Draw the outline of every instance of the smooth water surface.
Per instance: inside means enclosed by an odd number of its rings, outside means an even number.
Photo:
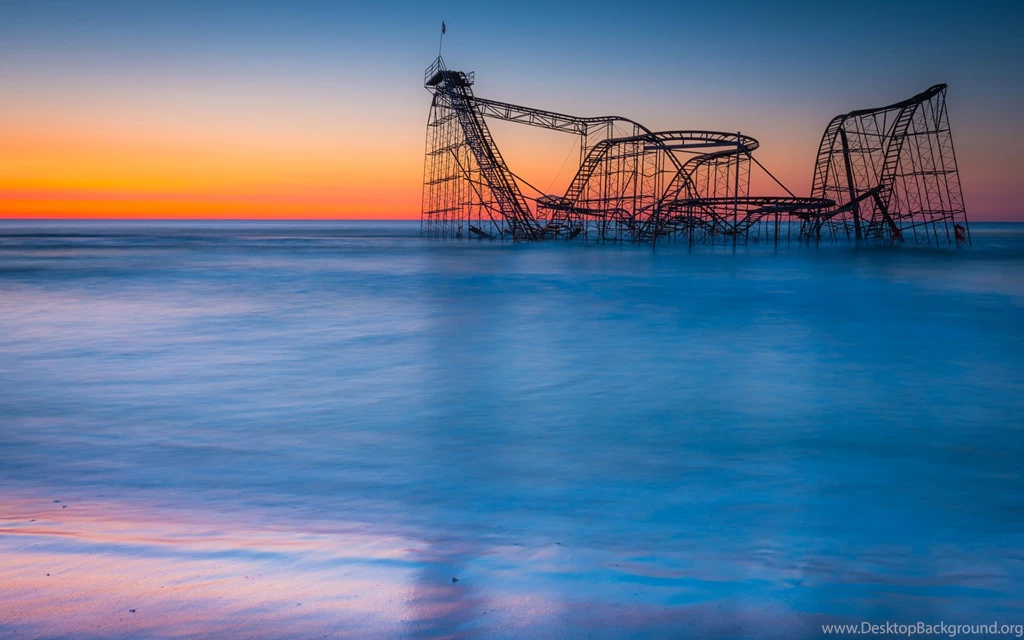
[[[481,638],[821,638],[821,623],[1024,621],[1024,227],[973,224],[973,249],[947,250],[795,246],[745,249],[490,243],[420,239],[416,223],[198,223],[0,222],[0,638],[312,637]]]

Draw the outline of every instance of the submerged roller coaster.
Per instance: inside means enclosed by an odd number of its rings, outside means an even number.
[[[421,234],[434,237],[507,239],[525,241],[552,239],[654,243],[665,240],[704,244],[833,240],[960,246],[971,241],[945,104],[946,85],[937,85],[905,101],[877,109],[858,110],[836,117],[828,124],[819,147],[810,197],[797,197],[753,157],[759,141],[741,133],[694,130],[653,131],[632,120],[618,116],[580,117],[485,99],[473,95],[474,73],[448,69],[440,56],[425,70],[424,85],[432,94],[426,141]],[[565,193],[525,195],[522,187],[533,188],[508,168],[487,126],[488,119],[524,124],[579,136],[579,166]],[[750,196],[749,191],[752,166],[776,183],[787,196]]]

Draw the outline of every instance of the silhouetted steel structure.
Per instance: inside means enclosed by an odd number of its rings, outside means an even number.
[[[834,200],[838,206],[823,217],[808,219],[800,232],[805,238],[817,238],[823,235],[835,239],[887,239],[891,242],[912,242],[921,244],[942,245],[970,243],[970,236],[946,106],[946,85],[940,83],[911,98],[885,107],[859,110],[835,117],[828,125],[820,143],[813,177],[812,196]]]
[[[919,242],[969,241],[944,100],[944,84],[907,101],[881,109],[856,111],[831,121],[820,146],[811,197],[796,197],[753,157],[759,141],[740,133],[693,130],[655,132],[622,116],[579,117],[475,97],[473,73],[447,69],[440,55],[425,72],[424,85],[433,94],[427,130],[421,233],[437,237],[509,238],[517,241],[555,238],[606,241],[655,242],[666,238],[692,244],[766,242],[790,240],[909,238]],[[532,188],[508,168],[488,128],[487,119],[504,120],[580,136],[580,167],[564,194],[523,195],[522,185]],[[790,195],[785,197],[749,195],[750,175],[754,164]]]

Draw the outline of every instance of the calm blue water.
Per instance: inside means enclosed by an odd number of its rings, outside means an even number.
[[[957,251],[790,247],[746,250],[502,244],[419,239],[417,223],[0,223],[0,602],[0,637],[378,637],[541,638],[821,637],[822,622],[1024,622],[1024,225],[972,225],[973,249]]]

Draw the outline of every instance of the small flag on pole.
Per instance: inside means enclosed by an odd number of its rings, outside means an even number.
[[[442,34],[445,34],[446,32],[446,27],[444,21],[442,21]]]

